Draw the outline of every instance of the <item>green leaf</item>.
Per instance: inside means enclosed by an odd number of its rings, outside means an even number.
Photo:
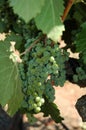
[[[42,112],[44,113],[44,116],[46,116],[50,115],[53,120],[57,123],[61,122],[63,119],[60,115],[60,113],[56,105],[57,104],[55,104],[51,102],[46,101],[42,108]]]
[[[10,54],[10,45],[11,45],[9,41],[6,38],[5,41],[0,41],[0,103],[2,106],[6,106],[4,105],[8,104],[8,108],[10,109],[11,113],[13,113],[14,114],[18,109],[20,107],[23,96],[21,90],[21,84],[22,86],[21,82],[18,72],[17,63],[13,63],[13,61],[9,58]],[[10,103],[11,101],[11,105]]]
[[[7,36],[6,40],[9,41],[7,42],[14,41],[16,42],[15,47],[16,49],[20,51],[21,49],[22,51],[23,46],[22,48],[22,43],[23,39],[21,35],[16,35],[16,34],[12,32]]]
[[[77,33],[76,38],[74,43],[76,46],[77,53],[78,52],[80,52],[82,54],[82,58],[85,64],[86,64],[86,22],[81,25],[81,30]]]
[[[8,111],[7,111],[9,115],[13,116],[18,109],[20,106],[21,108],[22,96],[23,96],[21,92],[21,87],[17,86],[16,89],[14,89],[13,95],[9,101],[8,104]],[[19,83],[18,84],[19,86]]]
[[[61,34],[62,36],[62,31],[64,30],[64,26],[61,20],[61,16],[62,16],[64,10],[63,1],[64,0],[46,0],[46,2],[43,8],[42,9],[41,13],[38,15],[37,16],[35,19],[37,27],[43,31],[43,33],[48,34],[46,35],[54,41],[57,42],[60,38]]]
[[[10,0],[11,7],[12,5],[15,13],[16,13],[21,17],[27,22],[29,22],[32,18],[36,17],[37,14],[40,13],[41,9],[44,4],[44,1],[46,0],[35,0],[37,1],[33,0]]]

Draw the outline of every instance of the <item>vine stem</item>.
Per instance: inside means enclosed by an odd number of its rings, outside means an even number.
[[[20,56],[21,56],[27,53],[27,52],[31,52],[30,51],[34,46],[34,45],[40,41],[41,37],[39,38],[32,43],[30,47],[20,54]]]
[[[76,0],[68,0],[67,5],[65,9],[62,17],[62,21],[64,22],[72,6],[75,1]]]

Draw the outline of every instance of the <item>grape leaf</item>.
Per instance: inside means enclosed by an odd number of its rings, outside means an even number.
[[[14,12],[16,13],[21,17],[27,22],[33,18],[39,13],[40,13],[41,9],[44,4],[44,1],[46,0],[35,0],[37,1],[31,0],[19,0],[21,1],[17,0],[10,0],[10,5],[13,6]]]
[[[22,50],[23,47],[22,46],[23,41],[22,43],[23,39],[21,35],[16,35],[16,34],[12,32],[7,36],[6,40],[9,42],[12,41],[16,41],[15,48],[18,50]]]
[[[14,89],[13,95],[9,101],[8,104],[8,111],[7,111],[9,115],[13,116],[18,109],[21,105],[22,99],[21,87],[17,86],[19,87],[16,87],[15,91]]]
[[[4,41],[0,41],[0,103],[3,107],[4,106],[7,104],[9,105],[8,107],[10,109],[12,109],[12,113],[14,111],[14,114],[16,112],[19,107],[20,107],[23,96],[21,90],[21,81],[19,77],[17,65],[17,63],[13,63],[13,61],[9,58],[10,54],[10,45],[11,45],[9,41],[10,40],[5,39]],[[10,104],[9,106],[10,99],[11,101],[11,106]],[[14,106],[14,109],[13,108]]]
[[[56,105],[57,104],[55,104],[51,102],[46,101],[42,108],[42,112],[44,113],[44,116],[46,116],[50,115],[53,120],[57,123],[61,122],[63,119],[60,115],[60,113]]]
[[[62,16],[64,10],[63,1],[64,0],[46,0],[46,2],[42,9],[41,13],[38,15],[37,16],[35,19],[37,27],[43,31],[43,33],[47,34],[47,36],[56,42],[57,42],[62,34],[63,29],[64,31],[64,26],[61,20],[61,16]]]
[[[82,54],[82,58],[85,64],[86,64],[86,22],[81,25],[81,30],[77,33],[76,38],[74,43],[76,46],[76,51],[81,53]]]

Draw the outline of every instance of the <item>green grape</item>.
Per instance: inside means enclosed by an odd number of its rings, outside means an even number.
[[[41,98],[40,101],[42,105],[46,102],[45,101],[44,98]]]
[[[35,101],[38,102],[40,101],[40,97],[36,97]]]
[[[44,57],[48,57],[46,58],[50,57],[50,52],[46,51],[43,53]]]
[[[40,107],[36,107],[35,110],[36,114],[37,113],[41,111],[41,108]]]
[[[36,97],[35,102],[36,100],[36,104],[39,108],[40,107],[44,104],[45,101],[44,98],[38,97]]]
[[[73,76],[74,81],[77,82],[80,80],[85,80],[86,78],[86,74],[85,70],[81,67],[77,67],[76,70],[76,75]]]
[[[49,79],[46,83],[45,92],[46,93],[44,93],[47,98],[50,102],[53,102],[55,98],[55,91],[51,84],[51,81]]]
[[[23,108],[28,108],[28,105],[26,101],[24,99],[21,105]]]
[[[35,102],[33,105],[34,110],[35,109],[37,108],[37,104]]]
[[[40,103],[39,101],[37,104],[38,107],[41,107],[42,105],[41,101]]]
[[[73,75],[73,78],[74,82],[78,82],[78,76],[77,75]]]
[[[54,64],[55,60],[55,59],[52,55],[50,58],[50,62],[53,62]]]

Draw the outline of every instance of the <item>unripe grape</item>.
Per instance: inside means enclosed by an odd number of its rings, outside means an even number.
[[[42,103],[40,104],[44,104],[45,101],[44,98],[41,98],[40,102]]]
[[[40,102],[38,102],[37,105],[39,107],[41,107],[42,103]]]
[[[40,107],[36,107],[35,112],[37,113],[41,111],[41,108]]]
[[[40,102],[40,97],[36,97],[35,101],[36,99],[36,102]]]
[[[55,59],[52,55],[50,58],[51,63],[52,62],[56,61],[55,60]]]
[[[55,63],[54,62],[53,67],[54,69],[58,69],[58,65]]]
[[[38,86],[41,86],[43,84],[40,82],[39,81]]]
[[[34,102],[33,106],[36,110],[37,107],[37,104],[35,103]]]

